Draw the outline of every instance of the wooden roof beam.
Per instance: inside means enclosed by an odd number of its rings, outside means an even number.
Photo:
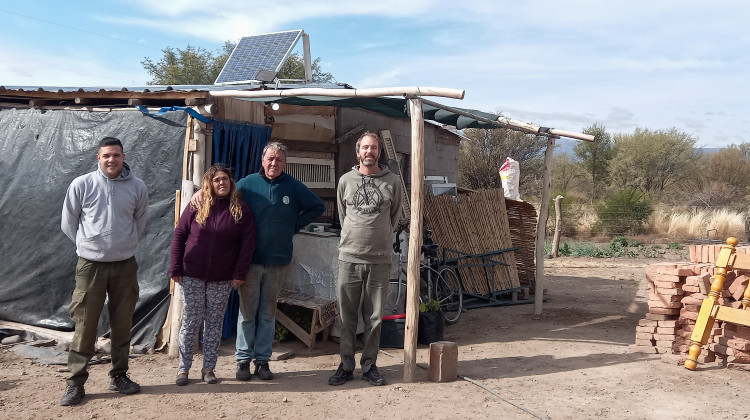
[[[465,91],[459,89],[432,87],[418,87],[396,87],[361,89],[337,89],[315,88],[284,89],[276,90],[217,90],[209,91],[210,95],[214,97],[257,98],[279,98],[303,96],[322,96],[344,98],[371,97],[394,96],[405,96],[409,95],[422,96],[437,96],[458,99],[463,99]]]

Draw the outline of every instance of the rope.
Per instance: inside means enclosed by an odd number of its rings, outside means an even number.
[[[539,414],[509,400],[480,382],[464,376],[458,375],[457,376],[459,379],[464,380],[475,385],[476,385],[507,403],[541,420],[549,420],[549,418],[545,416]],[[403,363],[403,359],[397,356],[381,349],[380,352],[386,355],[396,359],[401,359]],[[416,366],[426,370],[428,370],[428,366],[423,363],[417,363]]]

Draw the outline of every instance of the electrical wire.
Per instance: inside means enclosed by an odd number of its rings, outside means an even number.
[[[509,400],[490,388],[480,382],[464,376],[458,375],[457,376],[459,379],[464,380],[475,385],[476,385],[507,403],[541,420],[549,420],[549,418],[526,408]],[[381,349],[380,352],[393,358],[403,360],[403,359],[395,355]],[[426,370],[428,370],[428,366],[423,363],[417,363],[416,366]]]

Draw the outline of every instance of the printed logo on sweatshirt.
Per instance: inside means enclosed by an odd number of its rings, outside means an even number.
[[[290,203],[290,199],[289,196],[283,196],[282,201],[285,205],[288,205]]]
[[[359,212],[367,214],[381,213],[381,207],[384,201],[384,197],[382,192],[374,183],[373,179],[369,178],[370,179],[364,179],[364,183],[360,184],[354,194],[353,201],[354,206]]]

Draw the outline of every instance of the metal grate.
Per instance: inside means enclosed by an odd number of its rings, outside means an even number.
[[[309,188],[335,188],[335,167],[333,159],[322,159],[295,157],[289,156],[287,159],[284,171],[305,184]]]

